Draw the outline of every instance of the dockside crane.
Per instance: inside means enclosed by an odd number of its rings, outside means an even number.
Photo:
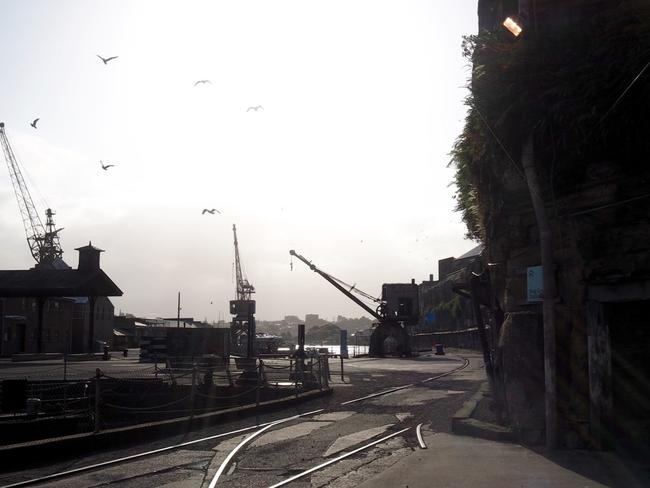
[[[53,268],[69,268],[62,260],[63,251],[60,245],[58,234],[63,228],[56,229],[53,218],[55,214],[49,207],[45,213],[47,222],[43,225],[23,176],[16,158],[5,132],[5,124],[0,121],[0,142],[18,204],[31,254],[37,263],[36,267]]]
[[[318,274],[371,315],[377,320],[377,325],[374,329],[370,339],[369,355],[382,357],[389,352],[394,352],[400,355],[411,355],[408,334],[398,316],[393,317],[388,311],[387,302],[362,291],[354,285],[350,285],[320,269],[310,261],[292,249],[288,252],[307,265],[310,269]],[[377,304],[375,311],[360,299],[355,294]],[[385,342],[388,338],[396,344],[395,351],[390,351]]]
[[[255,293],[255,288],[247,279],[242,271],[236,227],[233,223],[235,259],[236,289],[236,299],[230,301],[230,312],[233,316],[231,324],[231,348],[234,354],[250,358],[254,356],[254,344],[256,332],[255,321],[255,300],[251,299],[252,294]]]

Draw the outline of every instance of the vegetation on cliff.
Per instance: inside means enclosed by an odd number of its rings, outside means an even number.
[[[515,38],[503,29],[482,32],[464,39],[462,51],[473,67],[466,104],[468,109],[464,130],[457,139],[451,152],[451,163],[455,168],[457,210],[461,212],[470,237],[483,240],[489,220],[505,203],[504,174],[508,172],[523,178],[520,162],[521,143],[531,132],[537,141],[536,158],[543,184],[551,195],[561,195],[587,176],[592,161],[615,161],[624,171],[635,172],[646,163],[640,159],[650,154],[650,120],[646,114],[650,99],[650,5],[647,1],[628,0],[612,3],[611,7],[582,21],[540,28],[536,35],[527,30],[521,38]]]

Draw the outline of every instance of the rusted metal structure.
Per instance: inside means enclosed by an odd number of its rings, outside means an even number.
[[[370,339],[369,356],[375,356],[396,355],[400,356],[411,355],[409,336],[406,327],[417,323],[418,317],[418,286],[413,282],[409,284],[383,284],[382,289],[382,298],[380,299],[362,291],[354,285],[350,285],[318,268],[312,263],[294,250],[290,250],[290,255],[297,258],[372,316],[377,322]],[[360,296],[371,302],[377,304],[375,310],[366,304],[355,294]]]
[[[63,228],[56,229],[53,218],[54,213],[49,207],[46,211],[46,223],[43,225],[21,171],[17,159],[6,135],[4,122],[0,122],[0,143],[9,172],[23,222],[30,251],[37,263],[37,267],[45,267],[62,269],[69,268],[62,260],[63,252],[59,240],[58,234]]]
[[[235,259],[236,287],[236,299],[230,301],[230,312],[233,316],[231,324],[231,352],[236,355],[243,356],[250,358],[255,355],[254,344],[256,334],[255,321],[255,300],[251,299],[252,294],[255,293],[255,288],[247,279],[242,271],[238,243],[236,227],[233,223]]]

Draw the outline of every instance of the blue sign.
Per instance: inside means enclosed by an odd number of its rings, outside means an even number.
[[[527,268],[527,301],[532,302],[538,302],[543,301],[543,273],[542,266],[533,266]]]
[[[435,323],[436,321],[436,316],[435,312],[431,311],[425,315],[424,322],[426,325],[430,325]]]
[[[349,359],[348,349],[347,334],[347,330],[340,330],[340,352],[341,358],[345,359]]]

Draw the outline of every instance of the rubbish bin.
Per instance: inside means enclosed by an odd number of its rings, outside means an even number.
[[[436,344],[436,350],[435,354],[438,355],[445,355],[445,354],[442,343],[441,345],[440,343]]]

